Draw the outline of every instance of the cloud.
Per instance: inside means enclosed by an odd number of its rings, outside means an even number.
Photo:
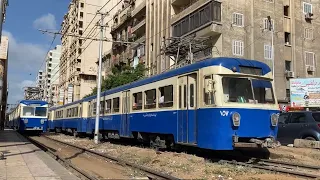
[[[9,94],[8,103],[16,103],[17,101],[22,99],[24,94],[23,87],[32,85],[36,85],[34,81],[36,79],[37,73],[45,57],[47,50],[45,46],[37,44],[22,42],[15,38],[10,32],[3,30],[3,35],[9,37],[9,44],[8,67],[8,74],[9,90]]]
[[[45,29],[56,30],[57,23],[54,15],[50,13],[47,14],[40,17],[35,20],[34,19],[33,26],[34,28],[39,29]]]

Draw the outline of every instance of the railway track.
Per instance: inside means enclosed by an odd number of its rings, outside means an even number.
[[[291,175],[305,178],[312,179],[320,178],[320,166],[316,166],[293,163],[274,160],[254,158],[246,156],[245,155],[240,157],[239,155],[235,156],[230,154],[230,157],[234,157],[231,159],[237,159],[239,160],[226,160],[222,158],[217,159],[215,158],[216,162],[231,164],[236,165],[249,167],[269,171]],[[151,178],[155,175],[153,170],[146,169],[147,171],[143,169],[143,167],[128,162],[124,162],[116,158],[105,155],[83,148],[67,143],[51,138],[49,136],[53,134],[49,134],[43,136],[53,141],[74,147],[103,157],[127,166],[139,169],[149,174]],[[164,179],[177,179],[179,178],[169,177],[163,174],[157,177]],[[238,159],[250,159],[248,161],[244,161]],[[211,157],[206,157],[209,158]]]
[[[296,163],[285,162],[273,160],[261,159],[251,158],[251,160],[247,162],[241,162],[224,160],[220,160],[220,162],[230,164],[238,165],[243,166],[270,171],[296,176],[304,178],[315,179],[320,178],[320,167],[318,166],[305,165]]]
[[[43,137],[51,141],[77,149],[87,153],[92,154],[99,157],[107,160],[112,161],[122,166],[126,166],[140,171],[144,173],[150,179],[158,179],[175,180],[179,180],[179,178],[174,177],[170,175],[155,171],[155,170],[151,169],[120,159],[107,155],[103,154],[93,151],[71,144],[64,142],[51,138],[46,135],[42,135],[41,137]],[[50,148],[45,145],[34,140],[32,138],[26,137],[28,140],[35,144],[39,146],[46,151],[49,151],[49,153],[54,155],[57,159],[63,161],[66,165],[70,167],[88,179],[93,180],[95,180],[100,179],[76,167],[70,163],[66,160],[60,157]]]

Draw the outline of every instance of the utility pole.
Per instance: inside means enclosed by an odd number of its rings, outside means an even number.
[[[101,20],[100,24],[97,25],[100,26],[100,32],[99,49],[99,56],[98,73],[97,91],[96,114],[95,125],[94,141],[96,145],[97,144],[99,143],[99,128],[100,110],[100,101],[101,87],[102,63],[102,55],[103,45],[104,27],[103,21],[104,19],[104,14],[99,11],[100,12],[96,12],[101,15]]]
[[[271,47],[272,51],[271,55],[272,57],[272,64],[273,62],[272,69],[273,77],[273,81],[275,81],[275,66],[274,51],[274,29],[271,17],[269,16],[267,16],[267,17],[269,24],[269,29],[271,33]]]

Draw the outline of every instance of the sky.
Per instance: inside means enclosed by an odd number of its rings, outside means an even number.
[[[37,29],[43,29],[53,31],[59,31],[62,20],[64,15],[67,11],[70,0],[10,0],[7,9],[6,18],[3,27],[2,36],[9,36],[8,75],[9,91],[8,104],[16,104],[18,101],[23,99],[24,93],[23,88],[27,86],[34,86],[38,71],[43,62],[50,47],[53,37],[51,34],[44,34]],[[52,47],[53,48],[60,43],[60,36],[57,37]]]

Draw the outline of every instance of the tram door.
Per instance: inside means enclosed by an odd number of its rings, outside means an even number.
[[[178,107],[179,105],[178,118],[178,142],[182,143],[195,144],[197,143],[197,120],[196,116],[197,104],[197,74],[195,73],[193,74],[187,75],[179,78],[179,102]]]
[[[130,104],[130,91],[126,91],[122,92],[122,98],[121,103],[122,105],[121,120],[120,136],[127,137],[129,137],[129,122]]]

